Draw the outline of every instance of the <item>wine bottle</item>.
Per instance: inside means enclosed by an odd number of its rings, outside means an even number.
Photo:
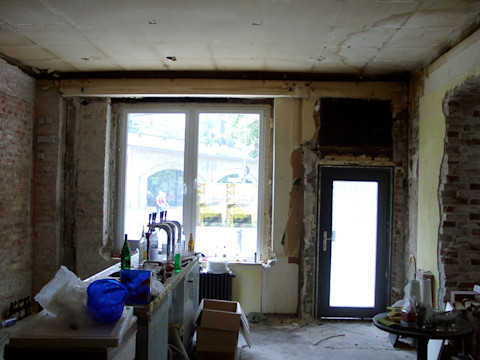
[[[194,246],[193,235],[194,234],[190,233],[190,236],[188,244],[188,251],[191,253],[195,252],[194,251]]]
[[[139,241],[139,252],[138,265],[141,266],[143,265],[143,262],[147,260],[147,238],[146,240],[144,229],[142,229],[142,235],[140,240]]]
[[[121,269],[124,270],[129,270],[130,268],[130,262],[131,256],[130,249],[127,238],[128,238],[126,233],[125,236],[125,238],[123,246],[121,253]]]

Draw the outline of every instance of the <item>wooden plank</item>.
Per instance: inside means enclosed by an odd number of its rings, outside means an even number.
[[[394,99],[396,103],[401,103],[404,107],[407,91],[407,84],[403,82],[335,82],[265,80],[194,79],[125,79],[115,78],[113,79],[68,79],[60,80],[60,92],[65,96],[136,97],[175,97],[192,96],[241,97],[245,98],[252,97],[282,97],[301,98],[322,97],[320,96],[361,98]]]

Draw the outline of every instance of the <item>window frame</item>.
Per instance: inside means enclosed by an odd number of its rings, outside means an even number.
[[[257,211],[257,261],[262,259],[265,239],[265,224],[268,224],[267,213],[264,209],[268,200],[265,195],[269,193],[266,180],[268,176],[268,172],[265,163],[267,151],[267,116],[272,108],[267,104],[228,104],[214,102],[205,104],[192,102],[179,103],[171,102],[167,103],[148,103],[126,104],[122,108],[119,115],[118,134],[117,198],[115,228],[115,249],[118,253],[123,243],[124,235],[126,170],[127,134],[128,113],[185,113],[184,177],[183,212],[183,225],[185,237],[192,232],[195,237],[196,221],[196,199],[197,177],[198,143],[198,134],[199,114],[204,113],[258,113],[260,117],[259,136],[258,194]],[[132,237],[128,240],[137,240]]]

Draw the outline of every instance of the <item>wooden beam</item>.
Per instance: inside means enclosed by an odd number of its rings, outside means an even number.
[[[329,96],[389,99],[405,99],[407,84],[403,82],[324,82],[314,81],[310,82],[300,81],[262,80],[197,79],[138,79],[68,79],[60,80],[60,91],[64,96],[129,97],[240,97],[245,98],[286,97],[303,98]]]

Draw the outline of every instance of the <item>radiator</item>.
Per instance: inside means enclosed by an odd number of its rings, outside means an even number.
[[[200,272],[199,299],[200,301],[205,298],[207,299],[228,300],[232,300],[232,279],[236,275],[230,271],[229,273],[220,274],[216,274],[204,272]]]

